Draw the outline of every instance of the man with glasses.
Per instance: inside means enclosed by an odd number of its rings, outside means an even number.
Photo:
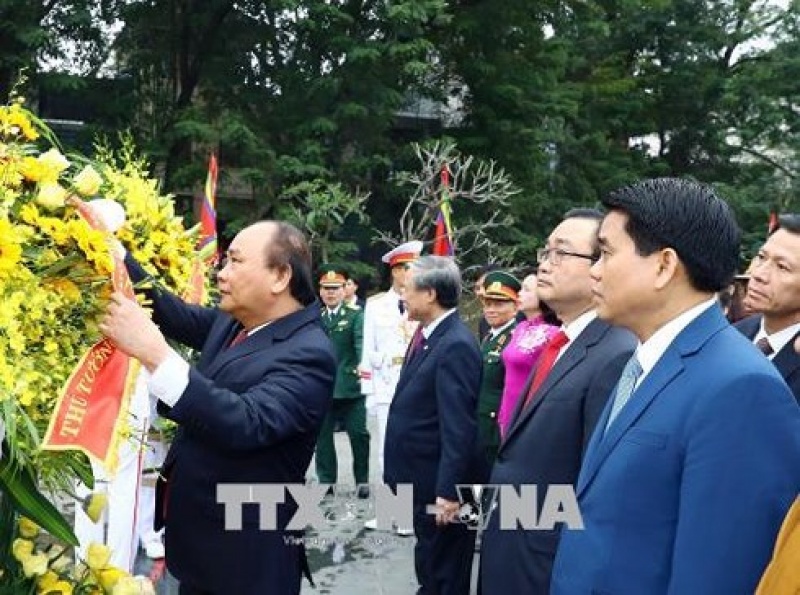
[[[746,336],[771,360],[792,390],[796,398],[800,403],[800,357],[795,348],[795,342],[800,335],[800,215],[792,214],[779,217],[779,227],[768,239],[759,251],[753,262],[745,300],[746,308],[760,313],[739,322],[736,326]]]
[[[595,209],[574,209],[566,214],[564,219],[553,231],[538,256],[537,292],[564,324],[546,345],[522,393],[517,410],[500,445],[489,483],[512,485],[519,491],[523,485],[537,485],[537,512],[541,509],[548,485],[576,483],[583,452],[597,420],[635,345],[634,335],[597,319],[594,309],[590,268],[598,256],[597,233],[602,214]],[[482,540],[480,581],[482,593],[548,593],[553,562],[559,538],[559,527],[549,530],[527,527],[514,531],[500,529],[501,505],[491,516]]]

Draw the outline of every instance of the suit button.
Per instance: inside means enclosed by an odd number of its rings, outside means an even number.
[[[492,419],[496,418],[496,412],[492,411],[489,415]]]

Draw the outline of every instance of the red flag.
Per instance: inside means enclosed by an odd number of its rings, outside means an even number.
[[[205,300],[206,288],[206,278],[208,269],[218,262],[218,246],[216,226],[216,191],[218,172],[218,166],[216,156],[212,153],[209,160],[208,172],[204,190],[204,194],[200,209],[200,236],[197,247],[197,254],[194,261],[188,287],[183,297],[188,303],[199,304]]]
[[[442,198],[435,223],[435,233],[432,254],[442,256],[454,256],[454,247],[452,241],[452,235],[451,214],[449,190],[449,171],[446,165],[442,167],[441,175]]]
[[[216,198],[216,191],[218,172],[218,166],[216,156],[212,153],[209,159],[208,171],[200,213],[201,234],[198,246],[198,250],[202,258],[209,264],[214,264],[217,259],[217,249],[216,212],[215,208]]]
[[[770,211],[768,223],[768,234],[771,234],[778,229],[779,225],[778,214],[774,211]]]

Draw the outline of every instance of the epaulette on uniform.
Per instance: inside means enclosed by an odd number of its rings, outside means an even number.
[[[346,306],[344,307],[354,310],[361,310],[361,306],[356,303],[357,304],[352,303],[348,303],[344,305]]]

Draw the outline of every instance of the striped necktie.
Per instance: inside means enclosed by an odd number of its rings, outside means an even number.
[[[630,399],[635,390],[636,382],[641,375],[643,370],[634,353],[627,363],[618,382],[606,427],[606,432],[625,405]]]

